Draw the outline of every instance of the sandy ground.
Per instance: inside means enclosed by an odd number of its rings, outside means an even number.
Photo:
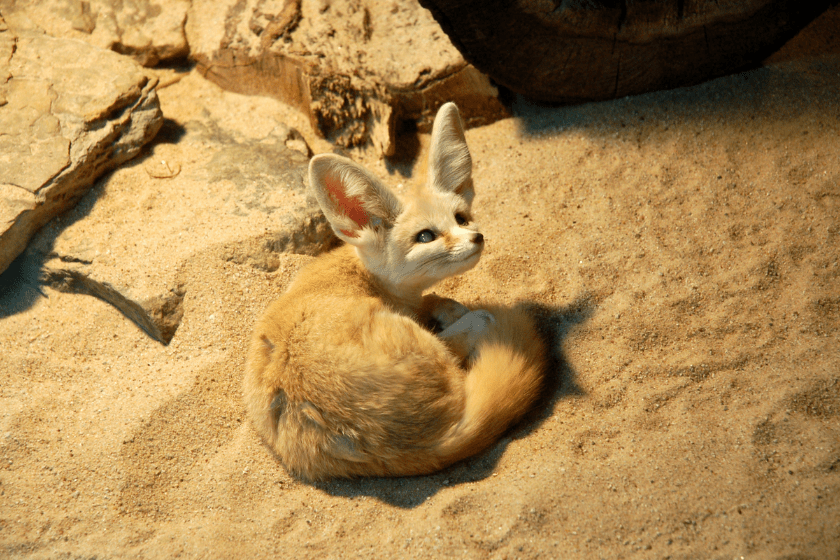
[[[436,292],[464,301],[538,303],[555,345],[551,389],[530,417],[489,451],[430,477],[303,484],[287,476],[245,422],[240,394],[245,344],[254,320],[310,257],[288,254],[273,273],[225,260],[222,246],[202,245],[178,269],[186,288],[184,320],[169,346],[160,345],[99,299],[44,289],[35,299],[25,282],[6,289],[0,303],[0,554],[4,558],[717,558],[820,559],[840,556],[840,85],[840,49],[791,48],[764,67],[696,87],[571,108],[544,108],[516,101],[513,118],[468,131],[477,188],[475,211],[488,243],[477,269],[437,287]],[[164,114],[177,122],[207,99],[189,99],[174,85],[160,91]],[[378,162],[359,152],[354,155],[397,184],[417,179],[420,165]],[[288,123],[301,129],[316,152],[330,149],[290,110]],[[429,138],[422,136],[408,147],[422,158]],[[99,198],[115,188],[106,177],[94,190]]]

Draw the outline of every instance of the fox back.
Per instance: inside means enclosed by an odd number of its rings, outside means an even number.
[[[467,271],[477,264],[485,242],[472,218],[471,209],[474,194],[471,160],[457,108],[451,102],[440,109],[433,128],[427,184],[401,199],[364,168],[347,159],[332,154],[316,156],[310,163],[310,184],[327,219],[345,245],[316,259],[301,271],[286,293],[271,305],[256,327],[249,350],[244,383],[245,400],[253,425],[290,472],[308,480],[365,475],[399,476],[429,473],[486,448],[531,405],[539,389],[546,350],[529,316],[519,309],[470,310],[455,301],[422,293],[441,279]]]

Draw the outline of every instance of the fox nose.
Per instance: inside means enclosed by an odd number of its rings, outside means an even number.
[[[482,244],[484,240],[483,236],[484,235],[480,233],[476,233],[473,237],[472,239],[473,243],[478,244]]]

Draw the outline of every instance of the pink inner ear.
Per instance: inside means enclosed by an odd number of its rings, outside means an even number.
[[[355,197],[348,197],[345,193],[340,182],[332,176],[325,179],[325,186],[345,215],[358,225],[360,228],[366,226],[369,222],[369,218],[362,205],[359,199]],[[357,237],[356,233],[342,230],[342,233],[351,237]]]

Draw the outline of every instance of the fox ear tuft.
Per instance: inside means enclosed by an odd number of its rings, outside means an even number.
[[[473,197],[472,166],[471,158],[465,137],[463,125],[457,108],[454,103],[449,102],[443,105],[439,110],[434,122],[432,134],[429,161],[429,172],[430,186],[435,189],[447,192],[453,192],[462,196],[470,203]]]
[[[392,224],[401,211],[401,205],[393,193],[364,168],[348,159],[334,154],[322,154],[311,159],[309,169],[309,181],[321,208],[336,234],[346,242],[356,245],[362,243],[361,237],[363,230]]]

